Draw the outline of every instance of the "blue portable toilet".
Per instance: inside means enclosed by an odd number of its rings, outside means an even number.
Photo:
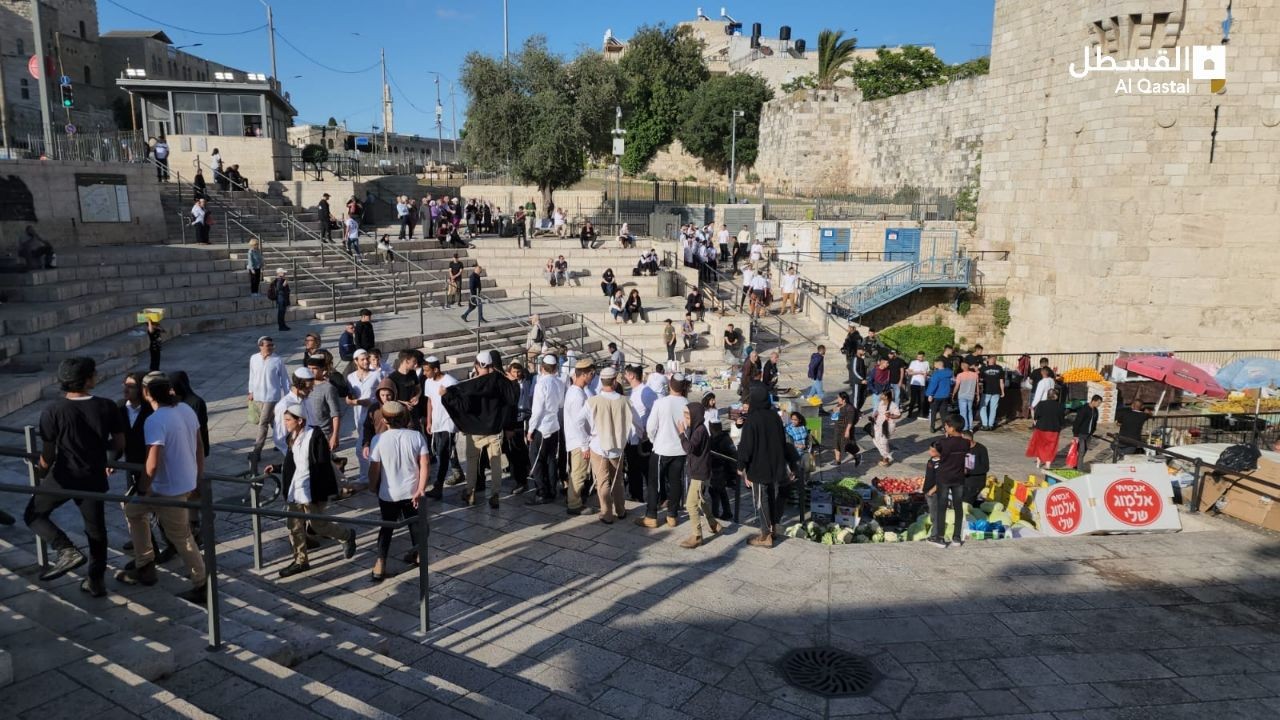
[[[820,260],[824,262],[843,260],[850,249],[851,239],[851,228],[820,228]]]
[[[917,262],[919,258],[921,238],[921,230],[917,228],[887,228],[885,232],[884,251],[884,260],[895,262]]]

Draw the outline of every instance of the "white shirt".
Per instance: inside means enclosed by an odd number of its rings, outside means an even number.
[[[628,401],[633,411],[634,419],[631,435],[629,439],[629,444],[638,444],[645,430],[650,410],[657,398],[655,391],[647,385],[642,385],[632,389],[628,396]]]
[[[737,234],[736,238],[739,245],[749,245],[751,242],[751,234],[749,230],[743,229]]]
[[[375,398],[376,388],[383,378],[381,371],[377,370],[368,371],[362,381],[359,376],[359,369],[347,375],[347,383],[352,392],[358,400],[371,400]],[[353,419],[357,435],[362,441],[364,422],[369,411],[367,405],[354,405],[353,410]]]
[[[763,247],[761,243],[757,242],[750,247],[750,254],[752,262],[758,261],[763,257]]]
[[[657,372],[651,372],[646,380],[645,386],[651,390],[653,396],[646,404],[646,408],[651,409],[653,404],[657,398],[665,395],[669,386],[669,381],[665,374]],[[645,414],[647,419],[648,410]]]
[[[443,374],[440,380],[423,380],[423,390],[424,394],[431,404],[431,425],[430,430],[433,434],[439,432],[456,433],[458,428],[444,407],[439,392],[440,387],[451,387],[458,384],[458,380],[450,374]]]
[[[538,431],[545,437],[560,430],[559,413],[563,406],[565,395],[564,386],[561,380],[553,375],[540,375],[535,386],[532,410],[528,423],[529,432]]]
[[[789,294],[793,294],[796,292],[798,284],[798,276],[793,273],[787,273],[782,276],[781,285],[783,293]]]
[[[1046,377],[1038,381],[1035,387],[1034,394],[1030,404],[1033,409],[1038,403],[1047,398],[1050,390],[1054,389],[1056,384],[1054,378],[1050,377]]]
[[[348,238],[358,240],[359,236],[359,223],[354,217],[348,217],[345,222],[346,226],[346,233]]]
[[[380,500],[392,502],[412,499],[418,485],[419,465],[428,462],[429,451],[425,437],[417,430],[398,428],[385,431],[376,437],[371,445],[370,462],[379,462],[381,469],[381,480],[378,492]]]
[[[249,364],[249,371],[248,392],[252,394],[255,402],[271,403],[279,401],[290,389],[290,383],[289,374],[282,358],[274,353],[264,358],[259,352],[250,357]]]
[[[196,489],[198,470],[196,454],[200,452],[199,441],[199,422],[194,411],[183,402],[172,406],[163,406],[156,409],[144,422],[144,438],[148,447],[157,446],[162,447],[162,458],[151,484],[150,493],[162,496],[174,496],[188,493]]]
[[[728,245],[730,236],[729,230],[725,229],[721,229],[717,235],[718,243],[724,245]]]
[[[602,450],[594,416],[589,407],[584,410],[585,421],[590,437],[589,447],[592,453],[611,459],[622,457],[623,449],[619,448],[607,453]],[[634,403],[629,403],[631,415],[632,427],[628,435],[630,444],[634,444],[630,439],[637,437],[637,428],[639,421]],[[619,395],[614,391],[599,393],[604,398],[611,399]]]
[[[564,399],[563,414],[565,446],[568,451],[584,449],[588,447],[590,439],[590,432],[588,424],[588,417],[590,413],[586,405],[588,394],[584,389],[571,385],[567,389]]]
[[[216,153],[211,156],[211,161],[212,165],[215,170],[221,170],[223,166],[223,161],[222,156],[218,153]]]
[[[744,268],[742,271],[742,282],[744,288],[750,288],[753,280],[756,274],[751,268]]]
[[[920,360],[913,360],[908,367],[908,372],[910,379],[910,385],[924,387],[927,383],[927,376],[930,366],[926,361]]]
[[[274,413],[273,437],[276,448],[283,454],[287,451],[287,431],[284,426],[283,417],[286,407],[292,404],[297,404],[301,406],[304,416],[304,420],[308,428],[313,427],[316,423],[309,403],[298,396],[292,389],[282,400],[276,403]]]
[[[409,213],[409,206],[404,203],[396,203],[397,218],[402,218],[406,217]]]
[[[205,224],[206,210],[197,203],[192,206],[191,213],[193,218],[192,225],[201,224]]]
[[[653,445],[653,452],[661,456],[672,457],[686,455],[676,425],[683,420],[684,407],[690,402],[683,396],[669,395],[658,400],[653,406],[646,423],[646,430]]]
[[[758,290],[762,291],[768,289],[768,281],[763,274],[758,274],[753,277],[750,283],[751,290]]]
[[[615,370],[621,372],[625,364],[625,357],[623,352],[619,349],[610,354],[611,363]]]
[[[311,474],[309,450],[314,428],[308,427],[301,431],[291,445],[295,466],[294,473],[290,481],[286,502],[292,504],[306,505],[311,503],[310,482]]]

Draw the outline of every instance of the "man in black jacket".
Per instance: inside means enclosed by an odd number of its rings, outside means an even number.
[[[972,458],[972,462],[966,461],[963,501],[973,506],[979,505],[979,495],[985,485],[990,466],[988,449],[983,445],[975,440],[973,433],[968,431],[960,433],[970,444],[969,454]]]
[[[1092,434],[1096,431],[1099,417],[1099,408],[1103,400],[1100,395],[1093,395],[1088,404],[1078,409],[1073,425],[1073,435],[1078,442],[1077,457],[1077,467],[1083,467]]]
[[[862,343],[862,339],[861,335],[855,326],[851,325],[839,351],[846,357],[846,363],[850,369],[849,382],[851,386],[854,384],[853,369],[852,364],[855,357],[857,348],[861,347]]]
[[[368,308],[360,310],[360,320],[355,324],[354,335],[355,348],[367,351],[372,351],[376,346],[374,330],[372,323],[372,311]]]
[[[482,284],[481,277],[484,270],[480,265],[476,265],[472,269],[469,279],[469,306],[466,311],[462,314],[462,320],[467,321],[472,311],[479,311],[479,323],[485,323],[482,304],[483,300],[481,293]]]
[[[1150,417],[1150,412],[1144,409],[1144,403],[1136,397],[1128,408],[1121,408],[1117,411],[1115,420],[1119,425],[1113,449],[1117,461],[1123,455],[1134,454],[1142,452],[1140,445],[1146,441],[1142,428]]]
[[[500,355],[494,350],[485,350],[476,355],[474,367],[475,377],[453,386],[441,386],[439,390],[443,405],[458,428],[466,437],[467,484],[463,496],[464,503],[475,505],[481,453],[487,452],[491,469],[489,506],[497,509],[501,486],[503,429],[512,408],[518,405],[519,387],[500,372]]]

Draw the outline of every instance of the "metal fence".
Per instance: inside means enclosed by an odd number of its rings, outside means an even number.
[[[998,354],[1002,360],[1010,362],[1024,354],[1029,355],[1035,367],[1041,358],[1047,358],[1051,368],[1060,373],[1069,369],[1084,368],[1091,368],[1100,372],[1112,365],[1120,352],[1116,350],[1109,351],[1085,351],[1048,353],[1022,352],[1003,352]],[[1175,358],[1195,365],[1225,365],[1235,359],[1253,357],[1280,359],[1280,349],[1228,349],[1224,350],[1179,350],[1167,351]]]
[[[9,148],[10,159],[43,159],[68,161],[125,163],[146,162],[149,151],[146,134],[142,131],[87,131],[68,135],[61,127],[52,136],[52,143],[47,148],[42,135],[36,133],[28,134],[23,138],[18,138],[17,146]]]

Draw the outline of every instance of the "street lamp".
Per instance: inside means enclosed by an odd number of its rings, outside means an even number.
[[[620,205],[621,169],[620,163],[625,151],[625,142],[624,138],[626,130],[621,127],[622,110],[620,106],[616,106],[615,127],[612,132],[614,137],[612,150],[615,157],[616,187],[615,196],[615,225],[621,234]]]
[[[732,111],[731,124],[731,157],[729,177],[729,202],[732,204],[737,202],[736,193],[736,123],[738,118],[745,115],[744,111],[736,109]]]
[[[437,71],[426,71],[430,74],[435,75],[435,83],[437,95],[437,100],[435,110],[438,140],[437,153],[437,161],[443,163],[442,127],[443,125],[443,107],[441,103],[441,88],[440,84],[441,80],[441,74]]]

